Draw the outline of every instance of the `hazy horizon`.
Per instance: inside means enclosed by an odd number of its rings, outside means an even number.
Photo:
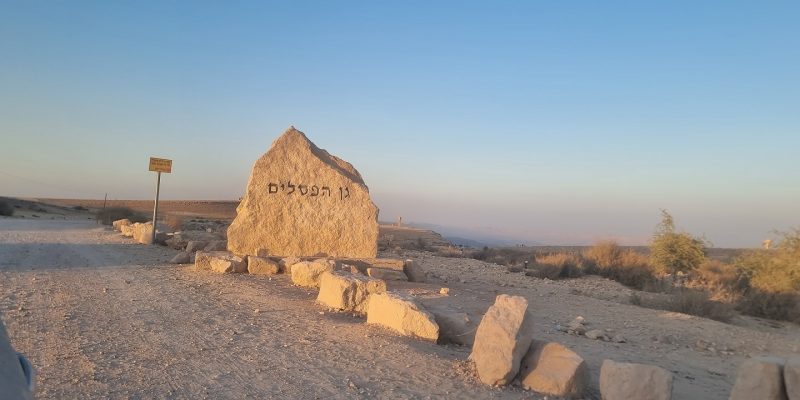
[[[624,244],[646,244],[664,208],[671,212],[679,228],[707,238],[717,247],[757,247],[774,232],[800,227],[800,175],[796,155],[800,142],[800,28],[795,21],[800,5],[792,3],[755,4],[726,2],[651,4],[600,4],[415,2],[399,4],[294,2],[290,3],[52,3],[10,2],[0,14],[0,195],[30,197],[152,199],[156,177],[146,169],[149,156],[174,159],[173,173],[162,176],[162,198],[180,200],[238,199],[242,195],[253,163],[289,125],[294,125],[320,147],[352,163],[361,173],[381,211],[379,219],[433,224],[551,244],[585,244],[612,237]]]

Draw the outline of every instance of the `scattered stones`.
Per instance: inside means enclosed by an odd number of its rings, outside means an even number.
[[[670,372],[662,368],[649,365],[617,362],[610,360],[604,360],[600,372],[600,392],[603,400],[627,400],[631,399],[644,400],[671,400],[673,376]]]
[[[263,257],[251,256],[247,256],[247,270],[249,274],[260,275],[272,275],[280,273],[280,267],[278,263],[268,258]]]
[[[626,339],[623,335],[619,334],[616,335],[612,337],[611,340],[612,341],[616,343],[626,343],[627,340]]]
[[[586,338],[594,340],[601,339],[604,335],[603,331],[602,331],[598,329],[594,329],[587,331],[583,334]]]
[[[413,300],[413,298],[396,293],[387,292],[383,293],[370,295],[367,310],[367,323],[380,325],[394,330],[403,335],[412,336],[427,340],[436,341],[439,336],[439,327],[435,320],[434,316]]]
[[[730,400],[750,400],[754,399],[765,400],[783,400],[787,399],[783,381],[784,377],[783,367],[785,363],[784,360],[774,357],[757,357],[745,361],[739,366],[736,382],[731,392]]]
[[[585,362],[580,356],[561,344],[534,340],[522,361],[519,376],[520,384],[526,389],[549,395],[567,398],[580,398],[585,394],[589,381],[589,371]]]
[[[330,272],[334,271],[334,264],[323,259],[311,262],[313,261],[305,261],[294,264],[291,267],[291,275],[293,283],[298,286],[319,288],[320,276],[325,272]]]
[[[320,278],[320,290],[317,300],[320,303],[332,308],[344,311],[362,313],[366,311],[369,298],[371,294],[383,293],[386,292],[386,283],[381,280],[369,278],[363,276],[345,272],[324,272]]]
[[[349,163],[332,155],[313,144],[302,132],[291,127],[274,141],[270,149],[254,165],[245,194],[237,209],[237,216],[227,231],[228,249],[234,253],[247,255],[308,256],[375,258],[377,253],[378,223],[378,209],[370,198],[368,189],[358,171]]]
[[[477,330],[474,344],[470,357],[475,363],[479,379],[484,383],[490,385],[505,385],[511,382],[519,370],[520,362],[530,346],[533,335],[533,319],[528,310],[528,302],[524,297],[501,294],[497,296],[495,303],[491,306],[483,317]]]
[[[182,239],[179,235],[173,235],[166,240],[165,239],[165,244],[169,247],[173,249],[182,251],[186,249],[187,243],[186,241]]]
[[[403,270],[405,274],[410,282],[415,282],[422,283],[427,281],[426,271],[418,264],[413,261],[415,260],[408,259],[404,261]]]
[[[174,256],[170,261],[170,263],[175,264],[187,264],[191,262],[191,254],[187,252],[181,252]]]
[[[408,281],[408,277],[401,271],[394,270],[381,268],[367,268],[367,275],[372,278],[385,280],[404,281]]]
[[[237,256],[226,251],[220,251],[210,252],[200,251],[196,253],[195,265],[197,269],[211,271],[219,273],[241,273],[246,272],[247,266],[244,258]]]

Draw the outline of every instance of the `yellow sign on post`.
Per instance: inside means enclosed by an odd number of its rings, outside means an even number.
[[[162,172],[167,173],[171,173],[172,165],[172,160],[152,157],[150,156],[149,171],[157,172],[157,185],[152,224],[153,227],[151,241],[155,245],[156,237],[156,233],[158,210],[158,205],[160,189],[160,177]]]
[[[152,157],[150,157],[149,171],[158,172],[171,173],[172,164],[172,160]]]

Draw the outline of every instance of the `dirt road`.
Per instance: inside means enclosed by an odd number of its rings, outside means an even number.
[[[270,278],[239,275],[215,275],[196,271],[190,266],[170,266],[165,263],[174,252],[163,247],[135,245],[113,233],[83,221],[37,221],[0,218],[0,310],[15,347],[26,354],[39,371],[38,399],[90,398],[426,398],[430,397],[503,398],[535,397],[519,391],[496,391],[477,385],[462,369],[469,350],[401,338],[379,328],[364,325],[361,318],[326,312],[314,303],[315,293],[291,286],[285,276]]]
[[[38,398],[403,398],[540,398],[516,387],[494,389],[478,384],[467,366],[468,348],[438,345],[406,338],[366,324],[362,318],[328,311],[314,303],[316,292],[292,286],[287,276],[218,275],[165,263],[176,252],[163,247],[139,245],[84,220],[36,221],[25,219],[0,219],[0,311],[15,347],[27,355],[39,371]],[[450,296],[424,298],[467,313],[477,322],[499,292],[525,296],[531,305],[538,339],[562,342],[586,358],[592,377],[591,398],[597,398],[598,371],[604,359],[659,365],[673,373],[675,399],[727,399],[739,364],[750,356],[768,354],[787,357],[800,352],[800,330],[797,325],[739,317],[729,324],[686,315],[643,308],[629,304],[631,290],[606,279],[591,277],[562,281],[541,280],[506,271],[505,267],[474,260],[437,257],[430,253],[406,251],[383,256],[412,258],[429,271],[431,283],[419,286],[391,283],[389,288],[437,293],[440,286],[450,287]],[[603,342],[561,332],[558,328],[578,315],[584,316],[592,327],[623,335],[626,343]]]

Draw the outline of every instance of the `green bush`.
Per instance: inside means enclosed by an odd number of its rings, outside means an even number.
[[[679,272],[688,272],[694,270],[706,260],[706,244],[704,240],[684,232],[679,233],[675,231],[674,223],[672,217],[666,210],[662,210],[662,220],[657,228],[650,245],[651,253],[651,263],[657,268],[664,272],[672,274]]]
[[[132,223],[139,222],[145,222],[149,221],[149,218],[138,212],[129,208],[123,207],[111,207],[97,212],[96,217],[102,224],[111,225],[113,221],[124,219],[129,219]]]
[[[734,263],[749,278],[751,287],[764,293],[777,293],[800,294],[800,229],[784,234],[782,239],[774,249],[766,249],[750,251],[737,259]]]
[[[0,216],[12,216],[14,212],[14,209],[10,203],[5,199],[0,199]]]

